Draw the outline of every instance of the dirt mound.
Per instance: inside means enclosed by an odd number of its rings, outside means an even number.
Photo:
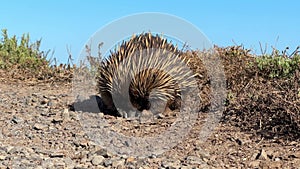
[[[264,70],[260,70],[255,56],[251,55],[248,50],[236,46],[234,47],[220,48],[216,47],[220,57],[222,58],[227,80],[227,87],[228,93],[226,105],[226,109],[224,112],[223,122],[225,122],[238,127],[246,131],[252,131],[257,134],[259,134],[266,138],[275,138],[300,139],[300,104],[299,85],[300,81],[299,76],[300,65],[287,77],[270,77],[268,69]]]

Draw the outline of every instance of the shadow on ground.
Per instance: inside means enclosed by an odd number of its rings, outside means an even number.
[[[91,95],[88,99],[82,100],[78,100],[73,103],[70,106],[69,104],[69,109],[72,111],[78,111],[94,113],[99,113],[101,112],[106,113],[104,112],[108,113],[105,109],[103,102],[101,98],[102,97],[100,97],[96,95]]]

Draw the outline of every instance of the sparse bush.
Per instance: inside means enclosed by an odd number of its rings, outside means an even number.
[[[49,62],[48,62],[46,58],[49,52],[50,51],[44,52],[46,51],[40,51],[40,48],[41,40],[37,40],[36,42],[32,43],[30,42],[30,38],[29,34],[23,34],[21,38],[20,43],[15,35],[11,37],[9,37],[6,29],[2,29],[2,38],[0,42],[0,68],[5,69],[16,67],[22,69],[29,69],[32,71],[37,71],[42,67],[48,67]]]
[[[299,98],[300,88],[299,90],[300,82],[300,56],[298,53],[298,47],[291,55],[287,56],[286,51],[280,53],[278,50],[274,50],[272,54],[260,56],[256,57],[241,47],[229,47],[225,48],[216,48],[222,59],[226,76],[228,92],[226,106],[223,116],[223,120],[246,131],[251,131],[266,138],[275,139],[275,138],[298,139],[300,138],[299,129],[300,131],[300,116],[299,112],[300,108],[300,102]]]
[[[284,54],[284,51],[282,55],[278,50],[274,50],[272,54],[270,55],[265,55],[257,57],[256,60],[257,66],[261,72],[259,73],[263,73],[271,78],[288,77],[289,77],[294,74],[294,72],[298,69],[300,69],[300,55],[296,54],[299,52],[292,52],[294,53],[292,56],[288,57]]]
[[[0,40],[0,69],[6,70],[14,78],[22,80],[29,78],[33,79],[44,80],[58,81],[71,80],[73,68],[75,65],[66,64],[54,65],[49,65],[52,63],[46,58],[51,50],[45,51],[40,50],[41,40],[37,40],[32,43],[29,34],[23,34],[19,41],[16,35],[9,37],[6,29],[2,29],[2,37]],[[70,53],[68,57],[71,57]]]

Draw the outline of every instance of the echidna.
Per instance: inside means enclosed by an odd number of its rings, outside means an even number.
[[[196,81],[194,79],[195,74],[189,70],[187,66],[188,60],[177,47],[170,43],[164,38],[158,35],[155,36],[150,33],[144,33],[139,35],[135,35],[128,41],[123,41],[120,46],[113,51],[107,59],[103,60],[99,67],[99,75],[97,76],[98,84],[98,89],[102,99],[109,113],[113,115],[122,116],[118,111],[116,107],[126,109],[127,112],[133,108],[140,111],[144,110],[148,110],[152,108],[160,108],[163,104],[168,106],[172,110],[180,108],[181,91],[189,87],[196,85]]]

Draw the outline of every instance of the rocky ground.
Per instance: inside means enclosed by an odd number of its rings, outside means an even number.
[[[246,132],[242,131],[238,128],[225,123],[219,123],[205,142],[200,141],[198,137],[202,125],[203,117],[200,117],[188,135],[177,145],[171,149],[160,155],[152,155],[145,158],[126,155],[117,155],[109,151],[106,147],[102,147],[89,138],[86,132],[83,128],[80,117],[83,112],[72,111],[69,107],[74,101],[72,94],[72,84],[67,82],[63,83],[35,83],[20,81],[10,80],[3,76],[0,76],[0,124],[1,128],[0,133],[0,168],[116,168],[120,169],[125,168],[138,168],[142,169],[155,168],[167,168],[172,169],[187,168],[300,168],[300,140],[276,139],[270,140],[250,132]],[[169,123],[162,120],[150,124],[152,126],[160,126],[148,129],[146,124],[141,125],[146,127],[139,127],[139,123],[126,119],[113,117],[99,113],[89,115],[99,117],[107,120],[110,126],[115,126],[117,132],[141,135],[154,135],[170,127]],[[168,119],[165,115],[162,119]]]

